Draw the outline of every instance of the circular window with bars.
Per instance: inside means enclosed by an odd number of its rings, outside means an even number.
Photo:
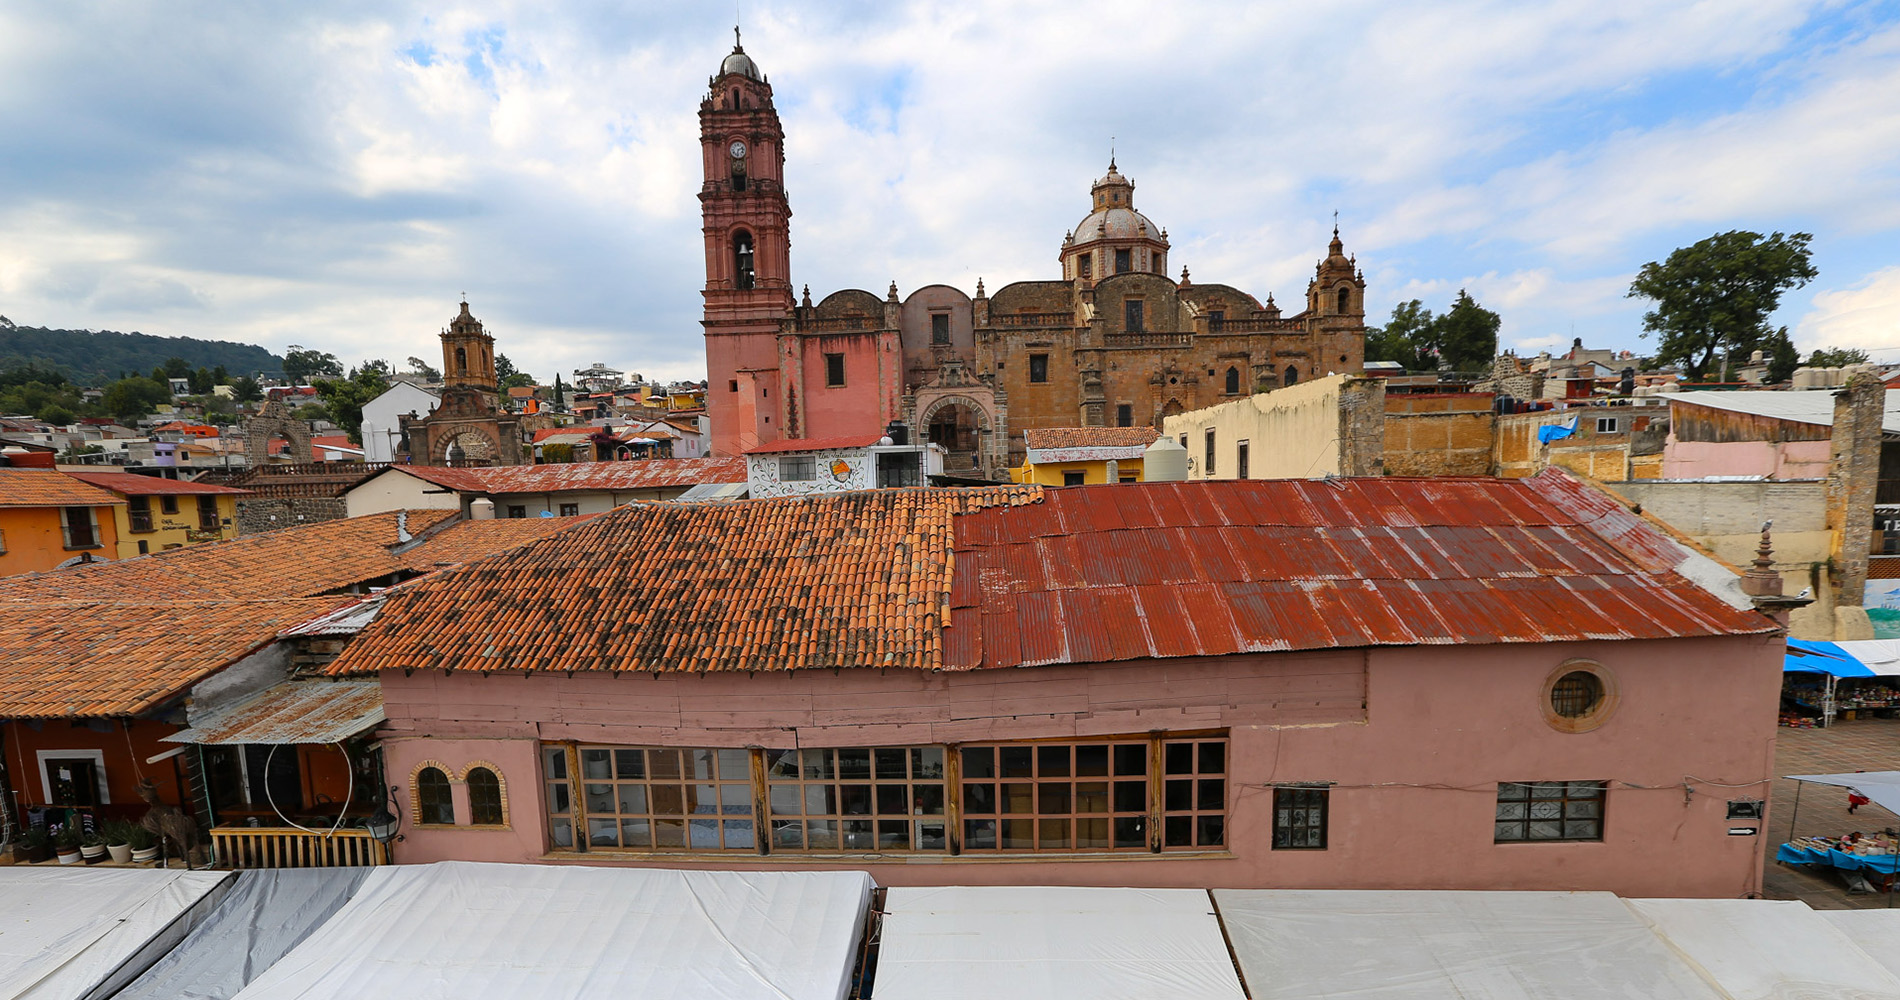
[[[1596,728],[1606,721],[1616,702],[1616,690],[1611,676],[1596,661],[1572,660],[1564,663],[1551,673],[1544,684],[1542,709],[1547,723],[1564,732],[1585,732]]]

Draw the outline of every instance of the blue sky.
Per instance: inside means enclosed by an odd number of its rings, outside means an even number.
[[[1111,135],[1142,210],[1171,233],[1174,264],[1289,305],[1299,301],[1337,209],[1344,237],[1366,273],[1375,316],[1414,296],[1442,310],[1462,287],[1504,317],[1504,343],[1526,353],[1570,342],[1640,350],[1641,303],[1622,294],[1641,264],[1728,228],[1811,232],[1819,280],[1785,298],[1780,315],[1800,346],[1855,345],[1900,363],[1900,2],[1300,3],[965,3],[746,4],[746,47],[771,77],[788,134],[794,280],[814,290],[987,284],[1055,276],[1059,240],[1087,212],[1087,184],[1104,170]],[[21,324],[127,330],[323,348],[345,359],[430,357],[462,291],[520,367],[544,378],[598,361],[661,378],[700,376],[697,100],[731,42],[729,13],[716,5],[576,3],[250,5],[94,3],[0,6],[0,313]]]

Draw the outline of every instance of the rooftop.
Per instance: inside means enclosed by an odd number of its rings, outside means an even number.
[[[250,491],[204,483],[119,472],[71,472],[65,474],[89,484],[121,494],[131,496],[172,495],[224,495],[237,496],[250,495]]]
[[[489,494],[546,493],[550,492],[638,490],[688,486],[711,482],[744,482],[746,478],[744,460],[736,457],[655,459],[628,461],[465,468],[399,466],[392,469],[459,492]]]
[[[1082,448],[1144,448],[1157,438],[1161,432],[1151,426],[1134,427],[1079,427],[1031,429],[1024,432],[1025,447],[1032,450]]]
[[[748,455],[759,454],[858,449],[876,446],[883,440],[884,434],[875,434],[842,436],[825,438],[782,440],[759,445],[746,451]]]
[[[50,469],[0,467],[0,507],[103,506],[124,503],[119,497],[66,474]]]
[[[1736,390],[1674,393],[1664,397],[1672,404],[1687,404],[1813,425],[1831,427],[1834,419],[1835,392],[1823,390]],[[1882,429],[1887,435],[1900,435],[1900,390],[1888,389],[1886,393]]]

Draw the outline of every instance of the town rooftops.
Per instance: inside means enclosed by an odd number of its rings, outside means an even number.
[[[250,495],[250,491],[217,485],[120,472],[71,472],[66,474],[95,486],[128,496],[197,495],[218,495],[241,496]]]
[[[627,461],[463,468],[412,466],[394,466],[380,474],[403,473],[461,493],[493,495],[565,492],[610,492],[683,487],[712,482],[746,482],[744,459],[732,457],[707,458],[651,459]]]
[[[394,669],[505,671],[746,671],[854,667],[954,670],[1369,646],[1639,639],[1774,633],[1777,623],[1749,608],[1729,572],[1660,534],[1602,494],[1554,471],[1529,480],[1375,479],[1124,484],[1068,488],[897,489],[766,500],[628,505],[556,536],[405,586],[330,669],[339,675]]]
[[[1157,438],[1160,432],[1152,426],[1134,427],[1076,427],[1031,429],[1024,432],[1025,448],[1033,450],[1087,448],[1124,448],[1143,449]]]
[[[0,467],[0,507],[107,506],[126,502],[113,494],[61,472],[50,469]]]
[[[747,455],[777,453],[817,451],[830,451],[868,448],[878,445],[885,436],[881,434],[866,434],[824,438],[783,440],[759,445],[746,451]]]
[[[1671,394],[1664,397],[1673,405],[1693,405],[1768,418],[1831,428],[1834,418],[1835,392],[1818,390],[1739,390],[1688,392]],[[1885,435],[1900,435],[1900,390],[1888,389],[1886,393],[1882,429]]]

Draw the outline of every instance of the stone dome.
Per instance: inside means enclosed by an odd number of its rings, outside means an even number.
[[[1158,241],[1162,238],[1160,228],[1142,214],[1130,208],[1111,208],[1090,213],[1078,224],[1073,233],[1074,240],[1078,243],[1091,242],[1098,239],[1123,239],[1148,238]]]
[[[733,51],[722,61],[719,76],[736,73],[756,81],[763,82],[764,77],[758,66],[744,51],[739,39],[738,27],[735,27],[735,45]]]

